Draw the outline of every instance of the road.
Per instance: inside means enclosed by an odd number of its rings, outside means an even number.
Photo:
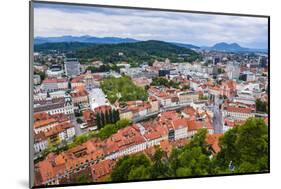
[[[223,129],[222,114],[221,110],[219,108],[219,100],[216,96],[214,104],[212,107],[212,109],[214,113],[213,121],[214,133],[223,133]]]

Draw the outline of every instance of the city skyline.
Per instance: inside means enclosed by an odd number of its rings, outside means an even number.
[[[34,16],[34,37],[53,37],[69,35],[76,36],[90,35],[97,37],[111,37],[132,38],[138,40],[158,40],[170,42],[187,43],[199,46],[211,46],[219,42],[236,43],[244,47],[253,48],[266,49],[268,45],[268,37],[267,18],[246,17],[240,16],[215,15],[207,14],[187,13],[139,10],[114,8],[94,7],[71,5],[54,5],[43,3],[35,3]]]

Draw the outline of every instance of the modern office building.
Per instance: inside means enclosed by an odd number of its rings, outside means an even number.
[[[65,68],[65,72],[67,76],[71,77],[75,76],[80,75],[80,64],[78,60],[79,59],[73,58],[66,58],[64,62]]]

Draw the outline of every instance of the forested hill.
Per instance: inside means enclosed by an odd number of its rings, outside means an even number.
[[[35,52],[55,50],[67,52],[72,51],[76,57],[83,61],[89,60],[101,60],[104,62],[117,62],[121,61],[136,62],[140,63],[145,62],[150,62],[156,59],[161,60],[168,58],[173,62],[184,61],[193,61],[199,58],[199,54],[192,50],[182,47],[180,47],[170,43],[159,41],[149,40],[151,41],[145,41],[133,43],[107,44],[94,44],[74,42],[66,43],[48,43],[36,45],[34,47]]]

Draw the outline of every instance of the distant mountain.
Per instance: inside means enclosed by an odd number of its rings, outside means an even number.
[[[210,47],[201,47],[201,49],[212,50],[216,51],[231,52],[267,52],[267,49],[255,49],[243,47],[242,48],[239,44],[235,43],[228,43],[222,42],[220,43],[216,43],[214,46]]]
[[[134,39],[128,38],[108,37],[104,37],[100,38],[101,37],[95,37],[87,35],[81,36],[76,36],[66,35],[68,36],[52,37],[35,37],[34,40],[34,44],[52,43],[69,42],[91,43],[100,44],[109,44],[128,43],[136,42],[139,41]]]

